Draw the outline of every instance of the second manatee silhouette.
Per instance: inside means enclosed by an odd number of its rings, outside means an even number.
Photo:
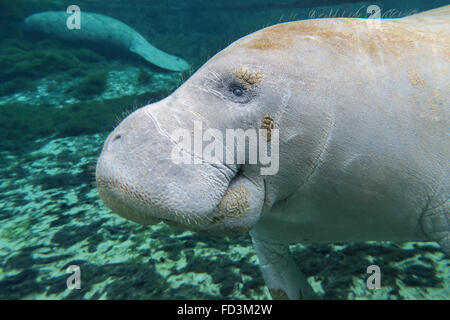
[[[81,41],[99,45],[112,46],[126,49],[139,55],[149,62],[161,68],[173,71],[184,71],[189,68],[189,64],[181,58],[164,52],[151,45],[146,39],[135,30],[122,22],[113,18],[99,14],[86,12],[81,12],[81,29],[76,29],[70,30],[67,26],[67,20],[69,16],[66,12],[45,12],[34,14],[25,19],[24,26],[26,31],[33,32],[37,32],[60,39],[74,42]]]

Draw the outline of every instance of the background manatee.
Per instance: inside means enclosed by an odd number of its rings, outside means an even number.
[[[82,41],[98,46],[113,46],[131,51],[139,55],[151,63],[161,68],[173,71],[184,71],[189,68],[189,64],[181,58],[168,54],[154,47],[141,35],[138,32],[127,25],[113,18],[99,14],[86,12],[81,12],[81,29],[75,29],[71,30],[67,28],[67,19],[71,16],[64,12],[42,12],[30,16],[24,21],[25,29],[31,32],[40,32],[45,34],[45,35],[72,42],[72,43]]]

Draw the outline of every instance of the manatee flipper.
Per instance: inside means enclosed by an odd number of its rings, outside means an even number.
[[[301,300],[320,299],[313,291],[311,287],[293,259],[289,249],[288,245],[269,242],[266,240],[262,240],[256,236],[255,232],[251,230],[250,235],[259,260],[260,269],[267,286],[273,299],[282,299]]]
[[[130,48],[130,51],[139,55],[149,62],[161,68],[173,71],[184,71],[189,68],[189,64],[184,60],[178,57],[164,52],[156,48],[146,41],[133,44]]]

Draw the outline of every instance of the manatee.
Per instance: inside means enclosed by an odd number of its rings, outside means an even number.
[[[446,254],[450,253],[449,222],[449,112],[450,48],[449,25],[450,5],[441,8],[408,17],[375,21],[350,18],[327,18],[284,23],[265,28],[238,40],[214,56],[171,95],[159,102],[142,107],[124,119],[107,138],[96,166],[96,178],[99,194],[106,206],[127,219],[146,225],[158,222],[211,235],[228,236],[249,232],[268,288],[274,298],[312,299],[317,297],[290,253],[288,245],[298,243],[372,241],[436,241]],[[210,129],[225,136],[226,129],[256,130],[266,128],[265,144],[272,155],[278,131],[279,169],[273,174],[262,174],[260,170],[268,164],[257,163],[208,160],[203,149],[189,147],[193,143],[173,133],[180,129],[205,133]],[[194,163],[174,161],[173,152],[198,160]],[[250,154],[250,148],[236,149],[236,155]],[[209,134],[206,144],[221,136]],[[227,152],[234,147],[224,143]]]
[[[141,35],[137,31],[125,24],[113,18],[99,14],[86,12],[81,12],[81,28],[71,30],[67,28],[67,20],[70,16],[65,12],[44,12],[31,15],[25,19],[24,26],[27,31],[37,32],[63,40],[72,42],[77,42],[81,41],[97,45],[101,45],[106,47],[111,46],[128,50],[139,55],[149,62],[161,68],[173,71],[184,71],[189,68],[189,64],[181,58],[168,54],[158,49],[152,45]]]

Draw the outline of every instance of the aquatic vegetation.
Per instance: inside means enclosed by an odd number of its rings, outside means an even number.
[[[102,132],[108,132],[114,125],[117,117],[121,115],[125,110],[131,106],[138,104],[141,98],[134,96],[121,97],[123,98],[87,102],[68,105],[63,108],[57,109],[44,105],[39,105],[31,107],[20,103],[13,103],[1,106],[2,112],[2,117],[0,117],[0,126],[4,129],[0,131],[0,150],[15,150],[26,148],[29,143],[36,139],[49,136],[61,137]]]
[[[91,63],[99,62],[104,61],[105,58],[101,55],[100,54],[85,48],[80,49],[71,51],[73,52],[71,53],[81,61]]]
[[[12,226],[9,226],[2,229],[2,237],[11,241],[16,241],[23,237],[28,231],[30,222],[28,219],[24,219]]]
[[[58,43],[48,40],[41,41],[34,44],[28,41],[19,39],[8,39],[1,42],[0,47],[0,80],[2,83],[0,86],[0,96],[11,94],[23,89],[32,88],[32,80],[49,76],[61,72],[66,72],[70,71],[74,74],[82,74],[94,68],[98,69],[98,64],[105,59],[100,55],[87,49],[73,49],[65,47]],[[103,75],[98,74],[96,75],[90,75],[88,81],[94,85],[93,94],[98,93],[102,85],[101,79]],[[80,95],[87,94],[91,94],[86,87],[79,90]]]
[[[83,100],[91,98],[97,95],[101,95],[106,88],[107,84],[108,71],[99,71],[97,72],[93,72],[88,74],[83,80],[72,87],[68,89],[67,94],[68,93],[77,98]]]
[[[22,91],[26,90],[31,89],[33,88],[33,84],[31,80],[23,77],[19,77],[8,81],[6,81],[0,84],[0,96],[2,96],[12,94],[18,91]]]
[[[153,75],[141,68],[138,75],[138,83],[142,85],[145,84],[147,84],[151,82],[153,78]]]
[[[67,70],[79,67],[80,63],[79,59],[66,50],[59,48],[50,41],[44,41],[33,46],[30,42],[15,40],[7,43],[0,48],[0,79],[10,80],[18,76],[26,77],[34,79],[44,77],[55,72]]]

